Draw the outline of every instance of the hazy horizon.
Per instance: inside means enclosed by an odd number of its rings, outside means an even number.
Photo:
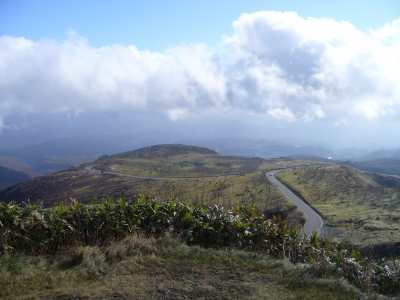
[[[373,1],[340,1],[318,7],[313,1],[281,1],[273,4],[264,1],[232,2],[193,1],[189,3],[154,1],[143,3],[136,1],[100,1],[95,3],[75,1],[51,3],[43,1],[5,1],[0,4],[0,141],[3,147],[31,140],[49,140],[65,136],[113,134],[144,134],[155,131],[200,139],[235,136],[271,140],[302,140],[336,149],[366,145],[385,147],[400,147],[400,7],[397,2],[388,0],[377,3]]]

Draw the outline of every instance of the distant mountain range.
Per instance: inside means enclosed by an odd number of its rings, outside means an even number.
[[[62,201],[68,202],[73,197],[85,202],[95,199],[99,199],[109,196],[116,198],[122,197],[129,198],[138,194],[139,185],[143,185],[148,190],[153,183],[151,177],[158,178],[167,177],[171,178],[194,177],[218,177],[226,175],[234,175],[238,176],[248,173],[258,171],[260,166],[268,162],[272,168],[280,168],[275,164],[281,160],[292,161],[287,158],[280,158],[268,160],[254,157],[234,156],[221,155],[209,148],[176,144],[162,144],[111,155],[104,155],[95,161],[50,174],[46,176],[40,176],[31,180],[26,174],[3,167],[0,168],[0,180],[6,184],[14,184],[0,191],[0,200],[6,202],[14,200],[24,201],[28,199],[35,201],[39,199],[49,206]],[[385,187],[396,187],[400,185],[400,177],[367,173],[363,174],[349,167],[342,167],[367,178],[375,184]],[[128,174],[139,176],[134,179],[125,177],[116,177],[115,172],[119,173],[118,169],[123,170]],[[169,184],[166,180],[160,190],[169,190]],[[90,172],[91,166],[100,171]],[[18,180],[23,181],[15,184]]]
[[[339,150],[332,150],[325,146],[312,145],[303,141],[297,141],[293,142],[261,139],[254,139],[238,137],[228,137],[205,140],[188,139],[180,136],[159,132],[153,132],[145,135],[125,134],[113,135],[65,137],[32,144],[28,146],[14,148],[4,143],[0,149],[0,165],[26,174],[31,178],[52,173],[63,170],[94,160],[100,156],[106,154],[111,155],[157,144],[180,143],[188,145],[194,145],[208,148],[225,155],[268,158],[279,157],[300,157],[346,164],[364,170],[372,172],[400,175],[400,152],[399,148],[373,150],[358,148],[347,148]],[[9,181],[5,181],[0,186],[5,186]]]
[[[339,163],[351,166],[355,168],[369,172],[380,173],[400,176],[400,158],[376,158],[371,160],[363,161],[342,161]]]

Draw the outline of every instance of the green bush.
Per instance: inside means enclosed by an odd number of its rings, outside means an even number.
[[[27,203],[23,205],[0,203],[0,250],[4,253],[15,251],[36,254],[51,254],[80,246],[98,245],[103,246],[137,232],[150,236],[160,236],[166,233],[179,236],[190,245],[200,245],[204,247],[233,247],[266,253],[275,257],[284,258],[294,263],[309,263],[320,276],[330,276],[338,274],[364,290],[398,295],[400,288],[400,270],[388,267],[384,261],[377,263],[370,262],[356,251],[348,251],[340,244],[334,244],[328,239],[320,238],[315,232],[309,237],[303,237],[295,227],[291,228],[279,217],[268,219],[251,205],[247,209],[238,203],[234,210],[228,211],[215,205],[211,207],[203,204],[193,205],[180,203],[172,199],[162,201],[156,198],[147,198],[143,196],[131,201],[106,199],[99,204],[85,205],[75,201],[70,205],[61,204],[57,207],[46,209],[39,203]]]

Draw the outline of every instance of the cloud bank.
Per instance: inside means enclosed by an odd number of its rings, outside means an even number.
[[[294,12],[282,12],[267,11],[241,15],[233,24],[234,35],[222,37],[220,45],[212,48],[204,44],[184,45],[168,49],[161,53],[139,50],[134,46],[111,45],[99,48],[92,47],[87,39],[72,31],[63,42],[48,39],[32,41],[22,37],[0,36],[0,128],[4,126],[7,116],[13,114],[63,113],[73,116],[93,112],[126,112],[134,114],[148,114],[175,121],[195,117],[220,114],[255,115],[268,121],[300,122],[305,123],[325,120],[336,126],[347,124],[355,119],[369,121],[383,120],[397,122],[400,110],[400,18],[375,31],[364,33],[347,22],[329,19],[301,18]]]

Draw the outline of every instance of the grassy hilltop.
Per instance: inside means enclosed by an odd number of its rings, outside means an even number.
[[[15,185],[0,192],[0,200],[5,202],[14,201],[25,201],[29,199],[34,202],[39,198],[47,207],[57,205],[61,202],[68,203],[73,199],[86,203],[94,199],[100,200],[105,197],[132,199],[142,195],[166,198],[172,197],[179,201],[184,202],[215,204],[231,208],[239,202],[245,205],[252,203],[257,205],[262,210],[289,216],[293,223],[301,223],[301,214],[296,207],[281,194],[265,177],[263,172],[281,167],[275,163],[286,159],[266,159],[226,156],[220,155],[212,150],[200,147],[180,145],[157,145],[115,155],[103,157],[96,161],[63,171]],[[106,171],[98,174],[86,174],[83,167],[91,165],[96,169]],[[145,177],[135,178],[111,175],[106,172],[113,172]],[[288,160],[288,163],[293,162],[298,164],[305,163],[300,160]],[[165,180],[156,180],[161,177]]]
[[[271,165],[271,162],[260,158],[254,158],[227,156],[223,156],[212,150],[206,148],[181,145],[158,145],[124,153],[110,156],[100,159],[98,169],[133,175],[152,177],[160,177],[177,178],[182,177],[186,178],[201,177],[224,175],[235,175],[265,170]]]
[[[322,216],[326,224],[334,227],[338,227],[345,231],[339,238],[351,246],[361,249],[364,253],[375,252],[385,256],[398,255],[400,244],[400,178],[395,177],[363,172],[347,166],[331,165],[333,166],[310,166],[276,174],[278,178],[314,207]]]

